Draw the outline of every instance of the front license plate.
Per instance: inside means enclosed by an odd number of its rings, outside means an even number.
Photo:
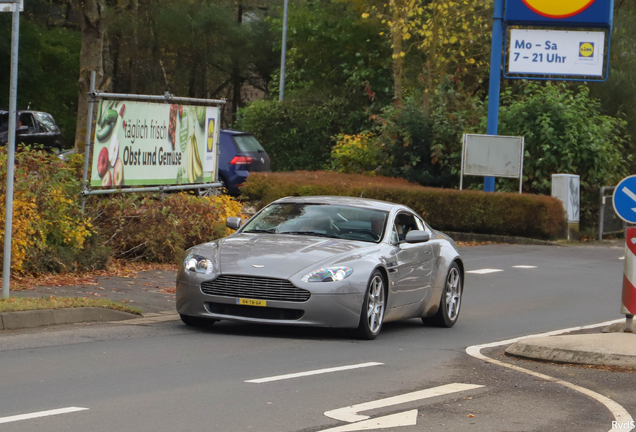
[[[254,306],[266,307],[266,302],[265,300],[247,299],[241,298],[237,298],[236,300],[236,304]]]

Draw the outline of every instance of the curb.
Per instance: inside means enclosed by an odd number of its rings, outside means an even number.
[[[21,311],[0,313],[0,330],[10,330],[39,327],[63,324],[70,324],[84,322],[102,322],[128,320],[140,317],[134,314],[110,309],[93,307],[87,307],[85,308],[74,308],[52,309]]]
[[[529,359],[561,363],[632,367],[636,367],[636,335],[628,333],[607,333],[603,334],[595,334],[556,336],[542,337],[523,339],[508,347],[504,352],[508,355]]]
[[[442,232],[450,237],[455,241],[468,242],[489,242],[520,245],[531,245],[554,246],[568,246],[561,243],[557,242],[520,237],[499,235],[483,234],[458,232],[442,231]]]

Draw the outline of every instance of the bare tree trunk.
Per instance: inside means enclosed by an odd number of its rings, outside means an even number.
[[[401,104],[403,99],[402,94],[403,57],[402,56],[402,41],[403,37],[402,33],[402,29],[399,23],[400,20],[398,4],[394,5],[393,19],[394,25],[397,27],[392,31],[393,53],[393,68],[394,90],[394,100],[399,104]]]
[[[436,66],[437,61],[439,37],[438,20],[438,14],[435,12],[432,22],[432,41],[429,50],[428,58],[425,66],[426,82],[426,87],[424,90],[422,105],[423,113],[427,118],[430,114],[432,94],[433,94],[435,84]]]
[[[231,75],[232,81],[232,103],[231,107],[232,121],[233,123],[236,119],[237,113],[240,107],[241,103],[241,89],[243,84],[243,80],[240,73],[239,59],[234,59]],[[243,6],[241,2],[238,3],[237,20],[238,24],[241,25],[243,20]]]
[[[132,0],[132,9],[134,22],[133,35],[133,44],[131,58],[130,85],[130,93],[137,94],[138,72],[139,74],[138,57],[139,57],[138,52],[139,43],[138,38],[138,29],[139,23],[138,16],[139,0]]]
[[[97,83],[99,84],[103,77],[103,60],[102,56],[103,46],[104,30],[102,27],[102,11],[103,9],[102,0],[81,0],[74,4],[80,12],[80,26],[82,33],[82,41],[80,55],[80,62],[78,112],[74,147],[76,151],[83,152],[85,147],[85,139],[88,116],[88,98],[87,94],[90,86],[90,79],[91,71],[97,71]]]

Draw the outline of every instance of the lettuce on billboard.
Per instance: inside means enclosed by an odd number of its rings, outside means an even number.
[[[116,186],[196,184],[212,182],[216,177],[215,173],[218,143],[219,108],[146,102],[102,100],[99,105],[96,124],[95,143],[92,165],[91,186],[111,187]]]

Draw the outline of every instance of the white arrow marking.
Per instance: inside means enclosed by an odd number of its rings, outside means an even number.
[[[361,411],[366,411],[410,402],[442,395],[484,387],[481,385],[465,384],[455,383],[414,392],[365,403],[359,404],[325,412],[324,415],[331,418],[351,423],[369,419],[371,416],[356,414]]]
[[[393,428],[394,427],[407,426],[416,425],[418,410],[412,410],[405,412],[399,413],[351,424],[341,426],[320,431],[321,432],[350,432],[368,430]]]
[[[636,202],[636,194],[635,194],[630,190],[626,187],[624,186],[622,190],[625,194],[629,196],[632,200]],[[636,208],[632,208],[632,210],[636,212]]]
[[[88,410],[88,408],[76,407],[69,407],[67,408],[56,409],[32,413],[0,418],[0,423],[6,423],[37,418],[55,415],[70,413],[79,411]]]

